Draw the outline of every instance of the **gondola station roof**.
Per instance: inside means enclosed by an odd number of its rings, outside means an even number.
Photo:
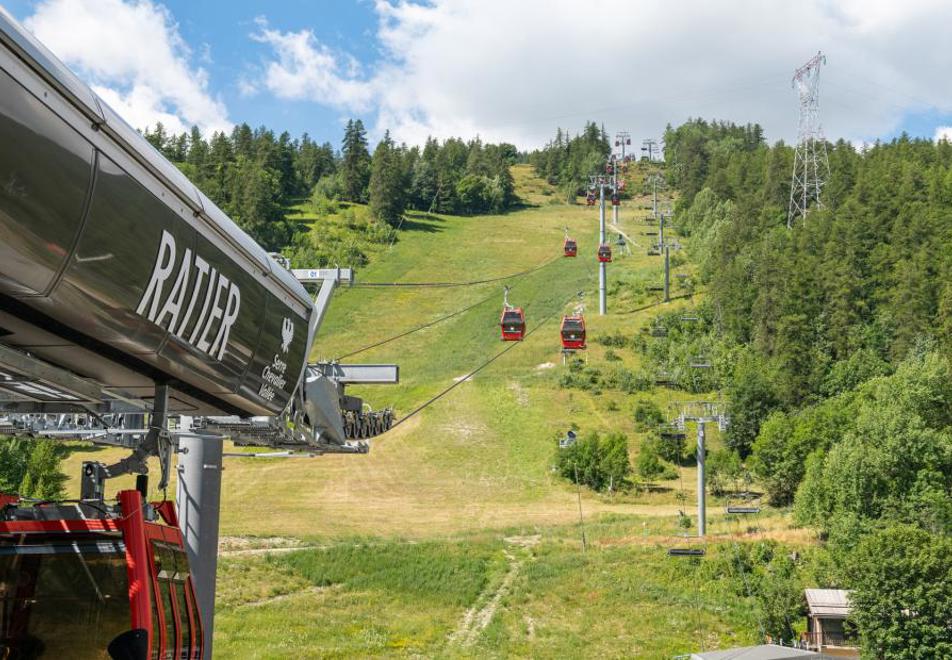
[[[789,658],[809,658],[813,660],[830,660],[832,657],[807,650],[770,644],[756,646],[744,647],[699,653],[695,653],[689,656],[690,660],[785,660]]]

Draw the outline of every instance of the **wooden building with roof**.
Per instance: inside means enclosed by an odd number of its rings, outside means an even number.
[[[847,624],[850,614],[849,592],[841,589],[806,589],[805,594],[808,610],[807,630],[803,635],[801,640],[807,648],[842,657],[858,657],[857,648],[857,641],[854,633]]]

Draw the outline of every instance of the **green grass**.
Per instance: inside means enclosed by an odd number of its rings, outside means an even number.
[[[575,526],[543,528],[539,544],[522,550],[481,534],[463,540],[414,543],[398,541],[357,542],[283,555],[224,560],[223,577],[245,574],[280,585],[295,584],[294,590],[270,596],[235,588],[242,595],[220,597],[216,654],[225,657],[270,658],[290,653],[296,657],[406,656],[441,657],[621,657],[660,658],[698,648],[753,643],[756,629],[756,613],[745,595],[743,581],[733,570],[734,548],[729,544],[710,544],[705,561],[669,559],[660,542],[620,541],[619,531],[640,528],[642,519],[622,516],[589,522],[589,548],[583,553]],[[454,636],[468,607],[486,603],[502,585],[511,561],[502,554],[505,546],[519,566],[503,594],[494,617],[471,644],[461,644]],[[228,595],[232,582],[222,586]]]
[[[679,400],[711,397],[661,388],[633,394],[611,384],[587,390],[560,387],[563,367],[558,336],[558,316],[573,309],[582,290],[589,336],[636,336],[661,311],[690,310],[697,301],[685,297],[662,306],[644,287],[661,281],[661,260],[646,256],[639,198],[622,207],[620,228],[639,243],[609,266],[609,315],[598,317],[596,286],[597,210],[567,203],[525,165],[513,170],[524,207],[499,216],[456,217],[411,213],[394,244],[358,245],[370,262],[357,270],[357,282],[458,281],[498,277],[546,264],[541,270],[511,280],[511,302],[525,308],[532,335],[483,371],[395,430],[374,440],[369,455],[287,460],[227,459],[223,482],[221,533],[268,546],[267,536],[287,537],[323,548],[273,557],[224,557],[219,578],[216,658],[417,656],[421,657],[657,657],[751,640],[756,628],[744,600],[724,593],[715,581],[694,592],[694,564],[668,561],[663,550],[678,541],[677,510],[693,514],[696,474],[692,467],[651,490],[608,494],[581,492],[590,551],[580,554],[577,490],[551,472],[557,437],[574,424],[582,431],[622,431],[628,435],[633,459],[647,434],[634,428],[633,410],[636,400],[651,400],[664,410]],[[336,293],[311,356],[331,359],[486,299],[471,310],[418,333],[350,358],[350,362],[398,362],[401,384],[353,389],[375,407],[394,405],[399,417],[503,349],[498,327],[503,282],[460,288],[345,288]],[[784,513],[768,510],[744,528],[722,516],[723,499],[709,498],[709,530],[714,545],[736,537],[747,543],[767,536],[803,546],[812,542],[807,530],[791,530]],[[523,562],[497,612],[470,647],[449,641],[468,608],[481,604],[508,572],[507,551]],[[645,368],[632,345],[609,347],[591,340],[583,359],[602,374]],[[326,234],[346,246],[347,222],[364,222],[366,210],[355,206],[350,214],[302,215],[319,239]],[[84,457],[113,462],[125,452],[112,448],[70,454],[65,470],[74,478]],[[560,258],[564,226],[579,241],[579,258]],[[539,545],[523,550],[502,541],[510,535],[540,535]],[[110,483],[110,491],[133,483],[125,477]],[[714,429],[708,435],[711,449],[720,445]],[[687,506],[678,503],[682,483]]]

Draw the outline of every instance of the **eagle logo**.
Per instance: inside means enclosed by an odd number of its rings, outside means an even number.
[[[282,340],[281,347],[284,353],[288,352],[294,333],[294,326],[290,318],[284,318],[282,330]]]

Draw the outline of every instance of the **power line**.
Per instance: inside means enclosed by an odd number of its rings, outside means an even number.
[[[479,280],[456,282],[357,282],[352,286],[359,287],[421,287],[444,288],[470,286],[498,282],[523,276],[539,270],[554,262],[559,260],[562,256],[557,256],[535,267],[519,272],[498,277]]]

